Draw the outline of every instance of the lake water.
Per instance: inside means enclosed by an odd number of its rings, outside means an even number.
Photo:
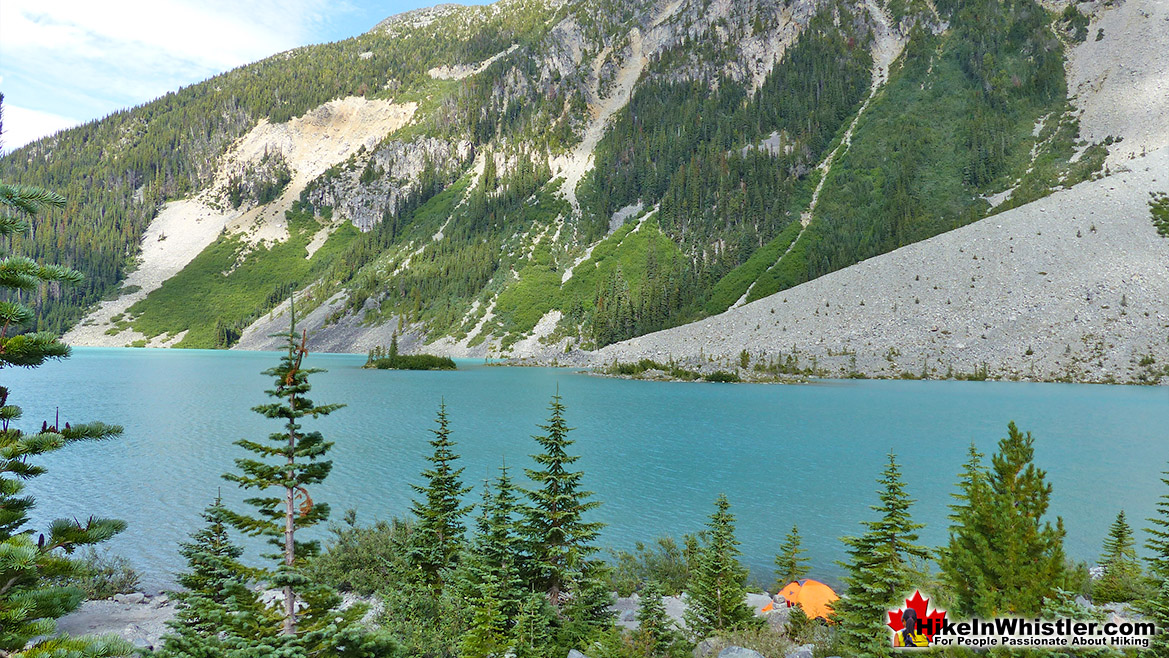
[[[808,385],[736,385],[644,382],[598,378],[563,369],[489,367],[462,361],[458,372],[364,371],[361,356],[312,354],[305,364],[329,370],[313,377],[314,400],[350,405],[325,419],[307,422],[335,441],[333,473],[312,498],[330,503],[336,520],[351,506],[361,522],[405,514],[424,462],[436,409],[445,398],[475,503],[483,481],[504,461],[518,470],[530,465],[537,424],[546,419],[549,397],[560,387],[587,485],[603,503],[593,517],[608,524],[601,538],[606,546],[628,548],[636,541],[700,530],[721,491],[730,497],[745,560],[759,580],[770,583],[771,560],[784,534],[798,522],[813,564],[813,575],[834,583],[840,575],[841,536],[857,533],[875,499],[876,479],[890,450],[898,453],[926,544],[944,542],[947,506],[970,441],[989,455],[1011,419],[1036,436],[1036,459],[1054,485],[1053,511],[1065,519],[1070,556],[1093,560],[1111,521],[1122,507],[1139,528],[1165,490],[1158,477],[1169,459],[1169,389],[1159,388],[981,382],[831,381]],[[275,354],[176,350],[76,349],[71,359],[29,371],[6,369],[2,376],[30,429],[60,410],[62,421],[100,420],[125,426],[124,436],[112,442],[72,446],[44,460],[50,471],[28,487],[36,497],[38,528],[48,518],[98,515],[126,519],[130,528],[108,545],[145,573],[147,587],[165,586],[183,565],[175,546],[199,525],[198,514],[221,487],[227,501],[243,497],[221,477],[243,453],[232,441],[265,437],[275,426],[248,409],[262,401],[270,380],[258,373],[276,363]]]

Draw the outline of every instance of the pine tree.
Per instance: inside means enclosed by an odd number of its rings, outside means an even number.
[[[1034,449],[1032,435],[1020,433],[1013,422],[1008,425],[1008,436],[1000,441],[989,471],[983,471],[979,463],[969,464],[959,485],[961,505],[954,505],[949,543],[939,560],[943,578],[954,592],[959,613],[983,616],[1002,614],[1034,615],[1040,612],[1043,598],[1052,596],[1067,580],[1063,543],[1064,531],[1061,518],[1054,527],[1042,519],[1048,508],[1052,487],[1045,480],[1045,473],[1033,464]]]
[[[1156,515],[1148,520],[1152,527],[1146,528],[1149,538],[1146,542],[1150,575],[1150,584],[1153,588],[1153,596],[1137,605],[1140,610],[1157,624],[1159,631],[1147,649],[1141,652],[1141,658],[1159,658],[1169,655],[1169,492],[1159,498],[1156,507]],[[1169,471],[1166,471],[1161,479],[1162,483],[1169,487]]]
[[[850,655],[859,658],[885,657],[890,655],[891,649],[886,626],[887,614],[912,587],[916,568],[915,562],[927,560],[930,552],[918,544],[918,531],[925,526],[913,522],[909,510],[914,501],[907,495],[895,455],[890,452],[887,466],[878,482],[881,486],[878,492],[880,504],[871,508],[880,515],[877,520],[863,522],[866,532],[859,537],[848,537],[844,539],[848,549],[849,560],[841,565],[846,569],[847,596],[834,603],[835,619],[840,623],[840,636]]]
[[[660,585],[656,580],[651,578],[645,585],[640,594],[640,605],[636,615],[639,625],[637,633],[637,644],[644,649],[644,655],[648,658],[662,658],[669,656],[676,639],[671,620],[667,617]]]
[[[801,543],[798,526],[793,524],[792,530],[785,536],[784,541],[781,545],[779,554],[775,557],[776,590],[781,589],[791,582],[799,580],[808,574],[808,569]]]
[[[434,438],[430,443],[435,452],[426,459],[432,465],[421,473],[427,484],[411,486],[424,499],[414,501],[412,511],[417,519],[412,557],[412,561],[421,572],[426,583],[439,591],[442,586],[442,572],[453,566],[464,541],[465,527],[461,519],[471,508],[461,504],[461,499],[471,488],[464,487],[460,478],[464,469],[453,467],[459,457],[453,450],[455,444],[450,437],[449,422],[444,402],[440,407],[437,418],[438,428],[433,430]]]
[[[542,593],[532,592],[526,596],[521,606],[512,634],[511,647],[517,658],[546,658],[549,654],[549,647],[552,636],[551,630],[556,614],[548,600]]]
[[[310,581],[302,572],[303,563],[320,552],[317,542],[296,540],[296,531],[328,519],[329,505],[313,501],[306,487],[323,483],[331,469],[331,461],[322,460],[332,446],[318,431],[304,432],[300,421],[307,416],[315,418],[330,414],[345,405],[317,405],[307,396],[311,390],[308,377],[322,370],[302,367],[306,355],[307,332],[297,335],[295,310],[291,312],[290,330],[284,335],[288,350],[278,365],[262,373],[274,378],[274,387],[266,393],[276,401],[252,408],[263,417],[282,421],[284,430],[270,434],[267,443],[239,439],[235,444],[258,456],[235,460],[240,474],[228,473],[222,477],[245,488],[265,492],[273,488],[282,495],[253,497],[244,501],[256,509],[255,517],[227,510],[225,517],[232,526],[248,535],[265,537],[281,551],[271,556],[278,562],[277,568],[256,572],[281,591],[283,602],[282,615],[269,617],[258,608],[260,600],[235,588],[236,594],[228,597],[223,614],[237,619],[230,624],[225,641],[230,650],[222,654],[227,658],[251,658],[255,656],[287,656],[291,658],[323,658],[341,655],[351,658],[378,658],[397,654],[397,645],[384,633],[364,629],[359,622],[366,608],[356,605],[340,611],[341,597],[330,588]]]
[[[97,423],[76,426],[44,423],[39,431],[25,432],[12,425],[22,417],[21,407],[8,404],[9,390],[0,385],[0,654],[26,657],[68,655],[127,656],[133,649],[120,639],[56,636],[56,620],[80,606],[85,594],[78,588],[50,583],[78,573],[80,565],[69,557],[76,549],[106,541],[126,528],[124,521],[90,517],[85,521],[54,520],[42,535],[27,526],[34,499],[22,493],[26,482],[47,472],[37,461],[44,456],[78,441],[111,439],[121,434],[121,428]],[[49,332],[13,333],[34,323],[36,313],[21,302],[22,294],[35,295],[44,283],[79,284],[82,276],[74,270],[52,265],[40,265],[28,258],[6,255],[0,263],[0,367],[37,367],[47,360],[67,358],[70,349]],[[10,243],[12,237],[29,233],[31,218],[44,209],[63,207],[63,197],[40,188],[0,183],[0,240]]]
[[[1145,530],[1149,536],[1145,544],[1149,554],[1148,560],[1151,574],[1158,583],[1169,581],[1169,491],[1160,497],[1156,504],[1156,515],[1148,520],[1151,526]],[[1162,474],[1161,482],[1169,488],[1169,469]]]
[[[270,543],[281,550],[274,557],[279,560],[279,566],[271,575],[272,584],[282,589],[284,600],[283,634],[295,635],[297,631],[297,587],[307,585],[307,580],[299,571],[301,564],[319,551],[318,543],[297,541],[294,535],[297,529],[309,527],[327,519],[330,507],[324,503],[314,503],[306,488],[324,482],[333,464],[322,459],[332,446],[319,432],[304,432],[299,421],[307,416],[318,417],[327,415],[344,405],[316,405],[306,396],[312,390],[307,377],[321,370],[303,368],[302,363],[307,354],[307,333],[297,336],[294,315],[286,338],[287,352],[277,366],[262,373],[275,378],[274,388],[266,392],[275,402],[253,407],[254,411],[267,418],[281,420],[285,429],[268,435],[269,444],[244,439],[237,441],[237,445],[255,454],[257,458],[243,458],[235,460],[240,474],[225,474],[224,478],[245,488],[266,491],[274,488],[282,495],[249,498],[246,502],[256,508],[256,516],[236,513],[230,514],[232,524],[241,531],[251,535],[268,537]]]
[[[1139,654],[1141,658],[1163,658],[1169,655],[1169,581],[1164,581],[1159,588],[1151,598],[1141,604],[1140,610],[1156,624],[1158,631],[1151,641],[1150,646]]]
[[[207,525],[191,536],[191,541],[180,545],[180,553],[186,559],[189,570],[176,579],[185,590],[172,594],[179,603],[175,617],[168,624],[171,631],[164,639],[164,647],[158,652],[159,658],[217,658],[251,650],[264,645],[272,647],[280,645],[281,614],[263,603],[258,593],[249,587],[248,569],[238,561],[243,552],[242,548],[232,542],[228,532],[231,522],[229,512],[219,497],[201,514]]]
[[[463,635],[459,644],[460,655],[464,658],[485,658],[502,655],[508,644],[507,621],[503,612],[498,579],[487,573],[478,584],[477,594],[470,599],[473,611],[471,616],[470,627]]]
[[[189,571],[176,577],[177,583],[185,589],[172,595],[180,604],[180,610],[176,617],[180,622],[183,629],[204,632],[212,630],[200,616],[197,604],[204,601],[220,606],[226,603],[233,585],[247,582],[246,568],[238,561],[244,550],[232,541],[228,533],[230,526],[229,512],[218,496],[214,502],[205,509],[201,516],[206,523],[205,527],[191,535],[191,541],[180,544],[179,553],[186,559]]]
[[[476,522],[476,534],[471,546],[471,571],[473,580],[469,585],[476,587],[489,578],[493,578],[499,591],[498,596],[501,610],[510,627],[514,622],[527,593],[519,573],[520,549],[516,526],[518,503],[515,487],[510,478],[507,466],[502,466],[494,487],[485,485],[480,515]]]
[[[1136,553],[1134,535],[1122,509],[1112,525],[1103,546],[1104,550],[1099,563],[1104,569],[1103,575],[1093,586],[1093,597],[1096,602],[1128,602],[1138,597],[1143,573]]]
[[[694,637],[703,638],[719,632],[748,625],[754,618],[752,611],[745,603],[747,571],[737,560],[740,553],[735,535],[734,517],[730,510],[730,505],[725,495],[720,494],[716,501],[716,510],[707,525],[708,540],[701,553],[696,574],[692,578],[689,591],[689,607],[686,612],[687,626]]]
[[[563,594],[573,585],[571,575],[583,573],[588,559],[597,549],[594,542],[602,527],[602,523],[584,521],[584,514],[598,506],[600,502],[588,500],[593,493],[580,488],[584,472],[567,470],[580,458],[567,453],[574,442],[567,437],[570,429],[564,419],[565,408],[558,393],[550,404],[551,415],[546,425],[539,426],[545,433],[533,437],[544,451],[532,456],[539,468],[526,470],[527,475],[537,487],[526,492],[530,504],[524,510],[523,530],[526,548],[526,566],[531,582],[547,594],[553,605],[560,606]]]

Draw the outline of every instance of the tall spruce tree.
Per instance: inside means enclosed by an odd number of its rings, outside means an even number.
[[[253,407],[253,411],[267,418],[281,421],[285,429],[270,434],[266,443],[242,439],[235,443],[257,457],[235,459],[239,473],[224,474],[224,479],[261,492],[276,490],[281,495],[253,497],[244,501],[256,509],[255,515],[231,513],[230,518],[236,528],[249,535],[265,537],[281,551],[274,556],[280,564],[269,576],[271,583],[282,590],[284,601],[283,634],[295,635],[297,631],[297,589],[307,585],[307,579],[299,572],[303,561],[320,552],[317,542],[298,541],[295,536],[296,530],[310,527],[328,518],[328,504],[313,501],[306,487],[324,482],[332,467],[332,462],[322,459],[332,446],[318,431],[302,432],[301,418],[326,416],[345,405],[317,405],[307,396],[311,389],[309,375],[322,371],[301,366],[307,354],[307,333],[298,336],[293,310],[288,333],[281,335],[286,339],[287,352],[276,366],[262,373],[274,378],[274,387],[266,392],[273,402]]]
[[[1034,615],[1040,613],[1044,599],[1066,584],[1067,576],[1063,546],[1064,528],[1060,518],[1054,526],[1042,520],[1048,508],[1052,487],[1045,480],[1045,473],[1033,464],[1033,439],[1030,433],[1022,434],[1012,421],[1008,427],[1008,436],[1000,441],[989,471],[983,471],[978,462],[969,463],[959,486],[961,504],[954,506],[948,546],[940,555],[942,577],[955,594],[958,613],[985,616],[1000,614]]]
[[[689,605],[685,616],[688,628],[693,636],[700,639],[716,633],[748,625],[755,619],[752,612],[745,602],[747,571],[739,562],[739,543],[735,537],[735,517],[730,511],[730,504],[725,494],[720,494],[716,501],[716,510],[707,524],[708,538],[699,558],[697,572],[693,575],[688,593]]]
[[[792,529],[786,536],[780,547],[780,551],[775,558],[776,592],[788,584],[804,577],[808,572],[807,562],[805,558],[797,525],[793,525]]]
[[[323,371],[302,367],[307,355],[307,332],[297,335],[295,309],[291,310],[289,332],[282,334],[288,346],[278,365],[262,373],[274,378],[274,387],[266,392],[275,401],[252,408],[262,416],[283,422],[283,430],[269,435],[267,444],[244,439],[235,443],[257,457],[235,459],[239,472],[222,476],[248,490],[275,491],[280,495],[258,496],[244,501],[256,509],[254,516],[227,510],[225,516],[232,526],[250,536],[266,537],[280,551],[270,556],[278,562],[276,568],[256,572],[269,584],[281,589],[283,611],[273,620],[255,610],[258,599],[241,596],[228,597],[225,608],[228,616],[241,616],[250,626],[231,639],[226,658],[249,658],[261,656],[286,656],[290,658],[379,658],[397,655],[397,645],[384,632],[366,630],[359,622],[366,608],[359,605],[340,610],[341,597],[331,588],[312,582],[301,572],[305,562],[319,552],[318,542],[298,540],[295,532],[328,519],[329,505],[313,501],[307,488],[325,481],[333,463],[323,459],[332,445],[318,431],[304,432],[300,420],[328,415],[344,405],[318,405],[307,397],[311,390],[309,375]]]
[[[471,488],[463,486],[461,479],[462,469],[454,466],[459,457],[454,451],[455,442],[451,440],[449,424],[445,403],[441,403],[436,421],[438,428],[431,430],[435,438],[429,442],[434,449],[433,455],[426,457],[431,466],[422,472],[425,484],[411,486],[423,499],[414,501],[412,511],[417,519],[411,560],[422,573],[424,581],[433,588],[441,589],[443,572],[454,565],[464,542],[465,526],[462,519],[472,508],[462,505],[462,498]]]
[[[1125,512],[1121,510],[1110,528],[1109,534],[1104,543],[1100,564],[1104,569],[1103,575],[1093,585],[1092,594],[1095,602],[1129,602],[1139,597],[1142,589],[1143,571],[1136,551],[1133,531],[1126,518]]]
[[[79,588],[53,584],[79,572],[80,565],[69,557],[77,548],[106,541],[126,528],[123,521],[90,517],[83,522],[74,519],[53,521],[41,535],[27,525],[34,498],[22,494],[26,482],[47,472],[39,462],[42,457],[79,441],[111,439],[121,434],[121,428],[100,423],[76,425],[43,422],[39,431],[25,432],[13,425],[22,417],[21,407],[9,404],[9,389],[0,385],[0,655],[41,656],[76,655],[111,656],[128,655],[133,648],[117,638],[74,638],[56,635],[56,620],[79,607],[85,595]],[[78,284],[82,275],[68,268],[39,264],[27,258],[6,255],[0,263],[0,367],[36,367],[48,360],[65,359],[70,349],[49,332],[18,333],[35,322],[37,314],[22,302],[23,295],[34,296],[45,283]],[[47,209],[64,207],[64,197],[39,188],[0,183],[0,241],[9,246],[12,237],[30,232],[30,218]]]
[[[885,657],[892,654],[886,625],[887,611],[895,607],[914,585],[918,562],[929,559],[929,550],[917,544],[919,531],[925,525],[913,522],[909,510],[914,501],[908,496],[895,455],[890,452],[887,466],[878,480],[880,504],[870,508],[878,514],[877,520],[863,522],[866,532],[859,537],[845,537],[849,560],[841,565],[846,568],[847,595],[834,604],[835,618],[840,623],[840,637],[850,656],[857,658]]]
[[[1156,624],[1158,631],[1151,641],[1150,646],[1140,652],[1140,658],[1164,658],[1169,655],[1169,581],[1164,581],[1149,599],[1141,603],[1140,610]]]
[[[547,594],[553,605],[560,606],[565,593],[573,586],[573,576],[586,575],[590,556],[598,550],[594,543],[604,523],[584,521],[585,513],[597,507],[601,503],[589,500],[593,493],[580,488],[584,472],[568,470],[581,457],[567,453],[574,442],[568,437],[570,430],[564,418],[565,408],[557,392],[550,404],[551,414],[547,424],[539,426],[546,433],[532,436],[544,451],[532,456],[538,467],[524,471],[536,486],[526,492],[530,504],[524,509],[523,530],[526,553],[525,566],[530,582]]]

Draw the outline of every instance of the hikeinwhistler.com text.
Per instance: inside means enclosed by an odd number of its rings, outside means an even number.
[[[1053,620],[1010,617],[999,617],[988,620],[974,619],[954,622],[948,619],[926,622],[922,625],[934,625],[932,643],[936,646],[957,646],[979,649],[1002,647],[1050,648],[1073,647],[1148,647],[1157,630],[1155,623],[1139,621],[1087,621],[1064,618]]]

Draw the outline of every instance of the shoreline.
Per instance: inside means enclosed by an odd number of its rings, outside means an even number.
[[[1169,374],[1157,376],[1152,382],[1134,379],[1122,380],[1111,377],[1095,378],[1041,377],[1021,376],[1017,372],[1004,376],[989,370],[984,376],[938,376],[932,373],[913,373],[905,369],[895,374],[830,371],[823,369],[813,374],[759,376],[754,369],[739,369],[740,382],[710,382],[697,378],[673,377],[663,371],[648,376],[617,374],[603,371],[616,365],[624,365],[629,362],[610,362],[607,366],[597,363],[591,356],[597,353],[577,352],[568,354],[568,361],[535,357],[496,358],[486,362],[477,357],[455,358],[456,362],[473,363],[488,367],[543,368],[575,370],[580,374],[604,378],[638,381],[697,383],[786,384],[813,385],[819,383],[849,381],[925,381],[942,382],[979,381],[1003,383],[1061,384],[1147,387],[1169,387]],[[175,351],[197,353],[243,353],[259,355],[279,355],[281,350],[216,349],[161,347],[99,346],[75,345],[71,349],[102,351],[113,350],[128,352],[141,351],[148,352]],[[695,371],[701,373],[729,370],[727,358],[720,361],[704,362],[710,366],[722,366],[703,369],[700,363]],[[309,353],[342,356],[365,357],[365,353],[320,351]],[[692,362],[680,361],[679,364],[696,367]]]

